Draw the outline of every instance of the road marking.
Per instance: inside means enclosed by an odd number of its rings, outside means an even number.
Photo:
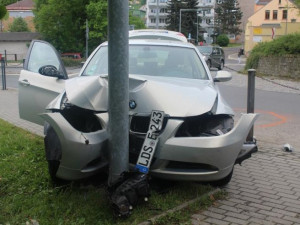
[[[260,109],[256,110],[255,110],[254,114],[255,113],[267,114],[278,119],[278,121],[264,124],[257,125],[255,126],[261,128],[265,128],[274,127],[285,123],[289,120],[288,119],[287,117],[276,113],[271,111],[259,110]],[[248,111],[244,108],[236,108],[233,110],[242,111]]]

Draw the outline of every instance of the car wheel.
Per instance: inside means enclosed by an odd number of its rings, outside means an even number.
[[[208,60],[207,63],[208,68],[211,69],[211,65],[212,65],[210,60]]]
[[[224,66],[224,61],[222,60],[218,68],[218,70],[223,70]]]
[[[231,180],[233,173],[233,168],[231,172],[230,173],[230,174],[223,178],[223,179],[211,182],[210,181],[210,185],[214,186],[215,187],[222,187],[227,185]]]
[[[59,180],[56,176],[57,171],[59,167],[62,153],[61,146],[59,139],[54,129],[49,125],[45,125],[45,136],[44,141],[46,157],[48,164],[48,171],[52,181],[55,182],[59,181]]]

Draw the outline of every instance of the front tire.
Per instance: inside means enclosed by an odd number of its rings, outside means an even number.
[[[44,142],[46,157],[46,159],[48,163],[48,171],[52,181],[56,183],[59,179],[56,176],[60,163],[62,153],[61,146],[59,139],[54,129],[49,125],[45,125],[45,135]]]
[[[210,60],[208,60],[207,63],[208,68],[211,69],[212,64]]]
[[[221,62],[218,68],[218,70],[223,70],[224,68],[224,61],[222,59]]]

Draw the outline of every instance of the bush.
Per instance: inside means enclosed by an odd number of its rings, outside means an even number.
[[[273,56],[294,55],[299,55],[300,53],[300,33],[294,33],[296,34],[291,34],[280,37],[269,42],[263,42],[256,45],[252,50],[250,55],[247,60],[246,64],[245,69],[257,68],[260,57],[265,56]]]
[[[226,47],[229,43],[229,37],[228,39],[227,35],[223,34],[221,36],[220,34],[217,38],[217,44],[221,46],[222,47]]]
[[[74,59],[62,57],[62,61],[63,61],[65,67],[75,67],[79,66],[77,67],[81,66],[81,64],[82,60]]]

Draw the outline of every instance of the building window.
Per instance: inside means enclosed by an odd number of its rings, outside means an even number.
[[[286,20],[288,15],[287,12],[288,14],[287,10],[283,10],[283,14],[282,19]]]
[[[159,19],[159,23],[165,23],[165,19]]]
[[[211,19],[206,19],[206,23],[209,24],[211,23]]]
[[[265,12],[265,20],[269,20],[270,18],[270,12],[271,11],[267,10]]]
[[[217,2],[218,4],[222,4],[223,1],[222,0],[218,0]]]
[[[279,4],[281,4],[281,0],[279,0]]]
[[[151,23],[156,23],[156,18],[152,18],[151,21]]]
[[[278,11],[277,10],[273,10],[273,20],[277,20],[278,15]]]

